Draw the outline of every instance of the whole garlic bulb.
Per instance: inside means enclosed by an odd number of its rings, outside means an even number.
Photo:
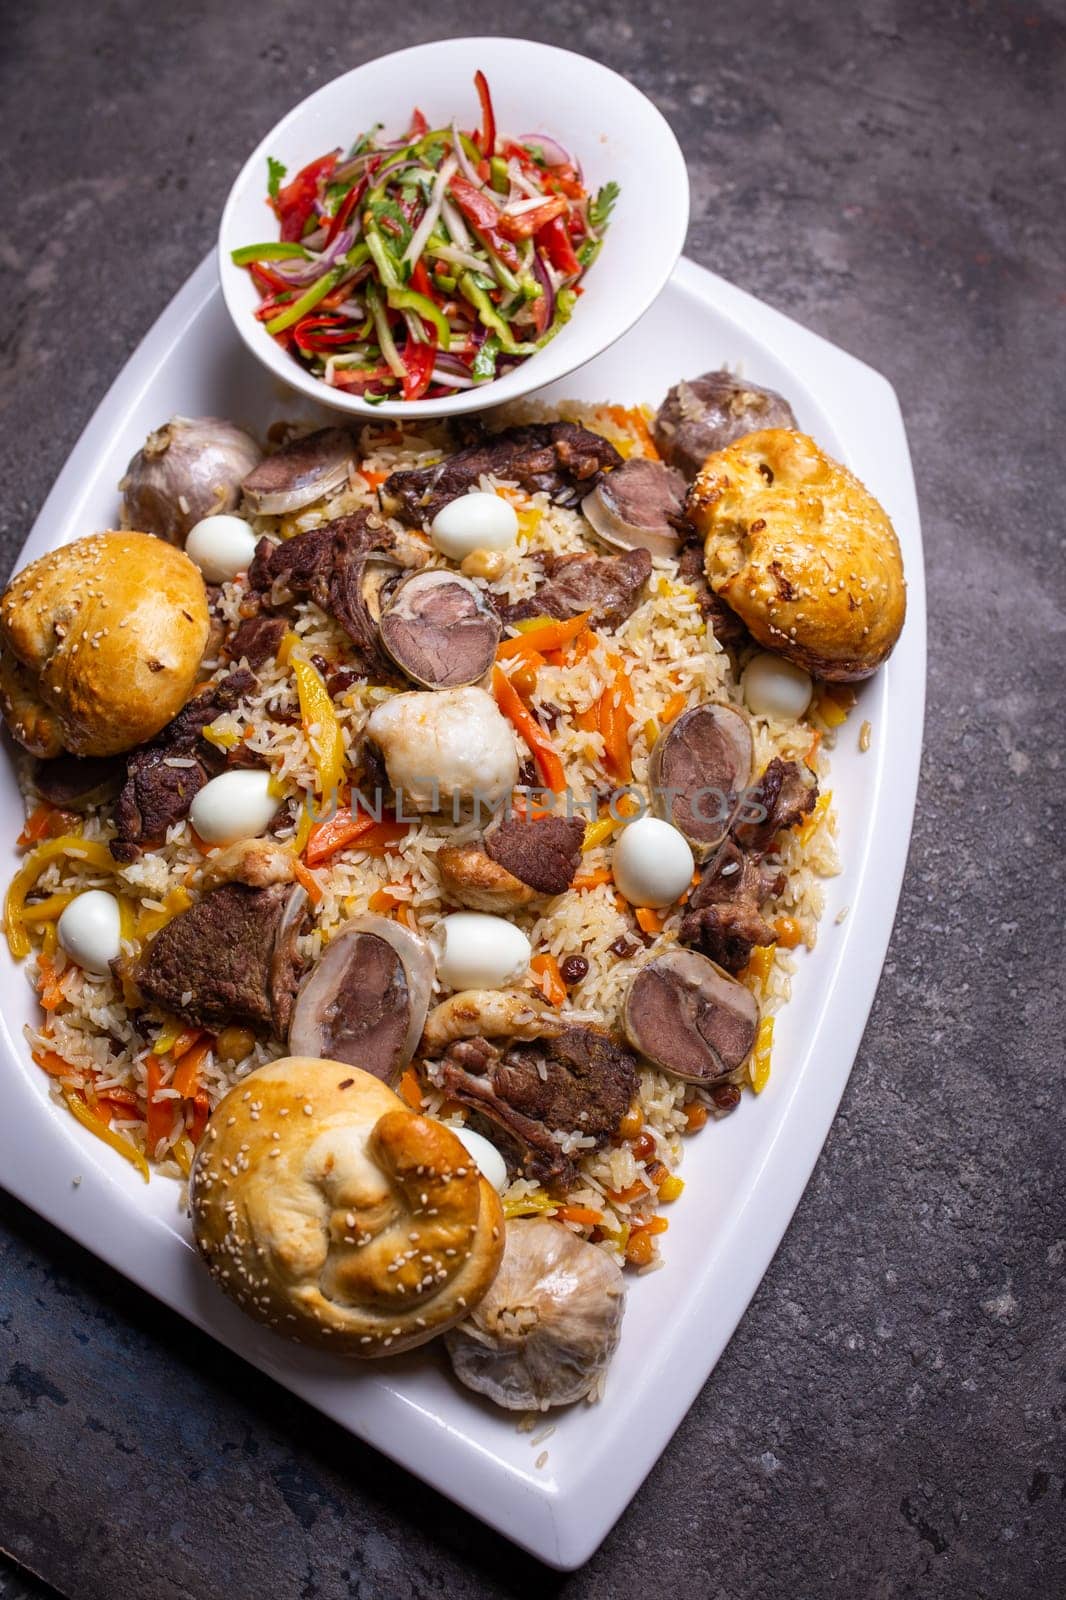
[[[572,1403],[595,1391],[618,1343],[625,1300],[622,1271],[609,1254],[577,1236],[562,1224],[542,1217],[508,1221],[504,1257],[493,1283],[467,1319],[444,1335],[448,1353],[459,1380],[506,1409],[541,1409]]]
[[[213,417],[193,419],[177,416],[149,435],[140,451],[131,460],[119,487],[123,495],[123,521],[127,527],[155,535],[171,543],[182,544],[193,526],[207,516],[234,510],[239,503],[242,482],[263,456],[255,440],[231,422]]]

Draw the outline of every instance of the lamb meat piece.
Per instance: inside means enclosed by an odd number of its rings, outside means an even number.
[[[251,670],[236,669],[191,700],[152,741],[127,756],[125,781],[116,801],[114,815],[116,834],[109,846],[116,861],[131,862],[146,844],[162,839],[169,827],[185,818],[197,792],[226,766],[226,755],[202,737],[202,730],[220,715],[234,710],[242,698],[256,689],[257,681]],[[167,764],[174,760],[192,764],[176,766]]]
[[[681,473],[657,460],[634,456],[604,477],[593,491],[582,500],[582,512],[600,539],[614,549],[646,548],[654,556],[675,557],[682,537],[691,537],[692,530],[685,517],[687,485]]]
[[[652,557],[646,549],[637,548],[615,556],[576,554],[552,557],[545,562],[546,581],[531,598],[503,608],[504,621],[512,623],[534,616],[546,615],[564,621],[587,611],[591,626],[617,627],[636,609],[652,569]]]
[[[766,868],[758,857],[739,849],[732,839],[728,839],[704,872],[686,907],[679,932],[680,942],[698,951],[729,973],[738,973],[748,964],[754,946],[774,943],[776,932],[761,914],[762,903],[783,887],[783,877]]]
[[[699,543],[689,542],[682,547],[679,554],[678,577],[694,589],[703,619],[723,648],[735,650],[742,648],[750,639],[747,628],[737,614],[721,599],[711,589],[706,577],[703,547]]]
[[[545,492],[557,504],[573,506],[594,488],[602,473],[619,466],[623,459],[606,439],[576,424],[562,421],[507,428],[459,451],[433,467],[392,473],[379,490],[382,509],[417,526],[430,523],[443,507],[477,485],[485,473],[515,483],[527,493]]]
[[[770,851],[777,834],[794,826],[812,811],[818,796],[818,784],[809,768],[801,767],[797,762],[775,757],[767,766],[758,784],[749,796],[740,821],[734,826],[733,833],[739,845],[747,851],[761,855]],[[746,816],[754,809],[762,810],[762,818],[749,821]]]
[[[550,815],[541,817],[520,817],[502,818],[490,826],[484,835],[484,850],[491,860],[538,893],[552,896],[564,893],[572,883],[579,865],[586,824],[583,818]]]
[[[637,1063],[632,1052],[600,1031],[573,1025],[555,1037],[514,1043],[504,1050],[484,1040],[469,1040],[450,1045],[439,1065],[437,1077],[445,1092],[487,1119],[507,1136],[521,1171],[541,1182],[564,1185],[574,1180],[580,1153],[604,1145],[615,1133],[632,1100],[637,1082]],[[571,1133],[591,1137],[595,1143],[574,1154],[564,1151],[556,1135]]]
[[[232,660],[247,659],[250,668],[257,669],[275,656],[287,629],[287,623],[284,617],[262,614],[243,619],[229,640],[229,655]]]
[[[663,459],[683,472],[690,481],[698,475],[707,457],[748,433],[768,428],[794,429],[798,425],[788,402],[774,391],[743,380],[723,369],[674,385],[660,407],[653,425],[654,440]]]
[[[480,682],[491,669],[501,632],[500,619],[471,578],[440,568],[419,571],[399,582],[391,591],[380,618],[380,638],[390,657],[410,679],[423,688],[455,688]]]
[[[355,447],[353,436],[345,429],[328,427],[294,439],[273,454],[263,458],[242,482],[242,491],[249,506],[261,515],[291,513],[341,489],[347,481],[350,468],[354,465]]]
[[[381,519],[364,510],[332,521],[277,544],[261,539],[249,570],[249,587],[266,609],[274,611],[287,605],[296,597],[306,596],[337,621],[349,638],[363,672],[379,681],[393,681],[395,671],[380,646],[376,611],[368,603],[374,588],[370,580],[379,567],[390,566],[383,553],[392,546],[392,535]],[[395,563],[396,577],[402,569]]]
[[[134,969],[134,980],[144,997],[191,1024],[214,1027],[240,1022],[271,1031],[282,1040],[286,1035],[298,984],[299,966],[295,944],[307,920],[306,892],[283,882],[259,889],[232,881],[210,891],[186,911],[168,922],[145,949]]]
[[[746,1061],[755,1042],[759,1018],[759,1006],[750,991],[697,951],[672,946],[640,968],[631,981],[624,1004],[624,1027],[630,1043],[652,1064],[683,1079],[705,1085],[728,1077]]]
[[[53,759],[36,761],[31,782],[37,795],[48,804],[63,810],[80,811],[102,803],[114,797],[122,786],[125,776],[125,758],[121,756],[107,757],[80,757],[64,753]]]
[[[709,702],[685,711],[661,733],[651,753],[648,776],[655,802],[669,821],[682,832],[692,848],[697,861],[706,861],[727,835],[752,774],[753,744],[748,719],[728,705]]]

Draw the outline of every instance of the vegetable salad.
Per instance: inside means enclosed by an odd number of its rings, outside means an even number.
[[[402,140],[383,143],[380,124],[360,136],[346,154],[337,149],[312,161],[291,178],[280,161],[269,160],[268,200],[280,226],[280,238],[233,251],[234,264],[248,268],[262,299],[255,313],[270,334],[315,375],[331,386],[374,400],[438,398],[491,381],[528,358],[552,338],[571,316],[585,274],[600,250],[619,187],[611,182],[590,196],[576,159],[545,134],[499,135],[487,80],[479,70],[474,79],[481,105],[481,127],[468,134],[456,126],[432,129],[417,108]]]

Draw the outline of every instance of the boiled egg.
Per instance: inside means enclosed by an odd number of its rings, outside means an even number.
[[[221,583],[234,578],[239,573],[247,570],[254,556],[258,538],[246,520],[232,514],[221,513],[203,518],[192,527],[186,538],[185,551],[209,583]]]
[[[453,1127],[450,1129],[464,1146],[476,1164],[482,1176],[501,1194],[508,1186],[508,1180],[506,1164],[503,1157],[495,1146],[486,1138],[474,1131],[466,1128]]]
[[[109,974],[110,962],[121,954],[121,925],[119,905],[115,896],[104,890],[94,889],[79,894],[61,913],[57,926],[57,941],[69,957],[83,969],[101,975]]]
[[[800,719],[809,706],[813,689],[812,679],[805,670],[780,656],[766,652],[760,652],[751,658],[744,669],[741,679],[741,689],[748,708],[756,715],[788,721]]]
[[[527,969],[531,953],[530,942],[522,931],[503,918],[477,912],[457,912],[444,917],[438,925],[437,938],[440,951],[437,972],[442,983],[454,990],[500,988],[521,978]]]
[[[638,907],[665,907],[673,904],[690,885],[694,869],[694,859],[690,846],[680,831],[668,822],[652,817],[643,817],[628,823],[620,834],[614,849],[612,865],[615,884],[626,900]]]
[[[203,841],[212,845],[224,845],[263,835],[281,804],[278,797],[272,790],[270,773],[256,770],[237,770],[223,773],[208,782],[193,799],[189,814],[192,827]]]
[[[433,519],[430,532],[433,544],[444,555],[454,561],[461,562],[475,551],[501,551],[510,548],[516,541],[519,526],[515,510],[507,500],[494,493],[476,491],[460,496],[443,507]]]

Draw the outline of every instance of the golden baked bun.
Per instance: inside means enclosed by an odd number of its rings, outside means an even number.
[[[463,1318],[481,1299],[496,1275],[504,1247],[504,1221],[498,1196],[455,1135],[441,1124],[412,1112],[384,1083],[364,1071],[329,1060],[292,1056],[266,1065],[245,1077],[216,1107],[198,1151],[189,1185],[195,1237],[216,1283],[250,1315],[291,1339],[362,1359],[391,1355],[425,1342]]]
[[[60,547],[29,565],[13,579],[0,600],[0,710],[13,737],[36,756],[50,758],[64,751],[80,756],[107,756],[126,751],[154,736],[182,707],[196,683],[209,631],[207,596],[200,572],[184,552],[155,537],[137,532],[102,532]]]
[[[687,515],[705,541],[706,571],[711,588],[741,618],[757,641],[823,679],[843,682],[871,676],[890,654],[903,627],[906,599],[901,555],[894,529],[883,507],[848,469],[831,459],[806,434],[784,429],[769,429],[748,434],[708,458],[689,492]]]

